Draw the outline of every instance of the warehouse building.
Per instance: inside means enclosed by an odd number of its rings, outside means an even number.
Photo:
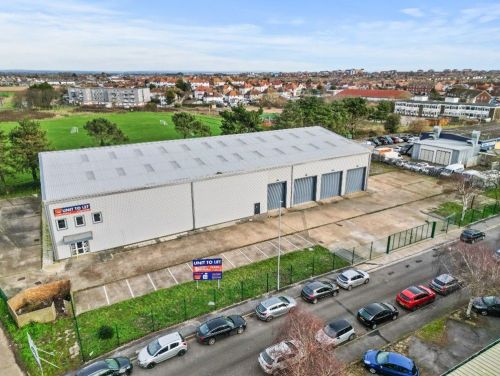
[[[370,156],[368,149],[316,125],[311,127],[243,134],[62,151],[39,153],[42,197],[45,216],[49,225],[55,260],[90,252],[94,252],[205,228],[246,218],[283,207],[290,207],[309,202],[366,190]]]

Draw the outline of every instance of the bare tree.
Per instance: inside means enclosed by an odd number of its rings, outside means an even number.
[[[465,177],[462,175],[456,174],[453,178],[453,184],[457,194],[459,195],[462,202],[462,206],[461,221],[463,221],[465,217],[466,211],[471,203],[472,203],[475,197],[479,191],[478,187],[474,183],[472,178]]]
[[[295,363],[280,374],[287,376],[341,376],[346,375],[344,367],[336,358],[331,350],[326,348],[315,340],[315,334],[325,326],[325,322],[311,313],[297,307],[295,310],[288,314],[278,333],[277,339],[279,342],[284,341],[294,340],[302,344],[303,356]]]
[[[497,294],[500,289],[500,263],[495,259],[493,250],[484,243],[467,244],[463,243],[459,243],[441,250],[439,254],[439,259],[440,271],[444,270],[462,282],[469,298],[469,301],[466,313],[467,317],[470,317],[473,300],[477,297],[493,294]]]

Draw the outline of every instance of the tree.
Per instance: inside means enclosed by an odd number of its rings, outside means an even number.
[[[173,104],[177,97],[177,95],[174,89],[171,88],[167,90],[165,94],[167,104]]]
[[[443,96],[440,95],[435,88],[432,88],[429,94],[429,99],[432,100],[440,101],[443,100]]]
[[[187,82],[182,79],[183,78],[178,78],[176,82],[175,86],[184,93],[186,93],[190,91],[191,89],[191,85]]]
[[[401,115],[392,113],[388,115],[384,124],[384,129],[389,133],[396,133],[400,125],[400,116]]]
[[[37,181],[38,177],[37,173],[38,169],[38,153],[49,149],[49,143],[46,136],[46,131],[42,130],[39,122],[28,120],[20,121],[18,126],[11,130],[9,137],[11,145],[11,152],[12,160],[19,169],[23,171],[30,171],[32,175],[33,181]]]
[[[30,86],[27,90],[25,94],[26,103],[29,108],[37,107],[46,109],[50,108],[53,100],[57,98],[58,94],[51,85],[46,82],[37,84]]]
[[[409,132],[413,133],[414,134],[420,134],[429,127],[427,121],[423,120],[416,120],[412,122],[411,122],[408,128]]]
[[[483,243],[472,244],[468,245],[464,243],[457,243],[455,245],[443,248],[438,251],[438,263],[435,264],[439,266],[438,275],[444,271],[452,275],[462,283],[469,298],[466,316],[470,318],[473,300],[478,297],[494,294],[497,295],[500,288],[500,264],[493,256],[494,251]]]
[[[6,181],[7,177],[13,175],[14,173],[13,163],[10,152],[10,145],[8,145],[8,138],[4,131],[0,129],[0,181],[1,185],[0,187],[0,191],[7,191],[7,183]]]
[[[345,374],[342,365],[330,350],[319,343],[315,338],[316,333],[325,327],[325,322],[308,311],[297,308],[288,314],[279,330],[277,338],[277,342],[293,340],[297,341],[302,345],[303,355],[280,374],[287,376],[340,376]]]
[[[369,118],[373,120],[380,121],[385,121],[390,114],[394,111],[394,103],[390,101],[380,101],[370,114]]]
[[[470,205],[473,201],[479,190],[475,184],[473,179],[460,174],[454,174],[452,178],[454,187],[462,202],[461,222],[465,217],[466,212]]]
[[[224,111],[219,114],[222,118],[221,127],[221,134],[233,134],[255,132],[260,131],[262,121],[261,116],[263,112],[262,107],[257,111],[248,111],[241,104],[229,111]]]
[[[347,113],[347,120],[346,125],[349,132],[353,139],[356,135],[357,131],[360,121],[364,119],[369,115],[369,111],[367,106],[367,102],[364,98],[356,97],[346,98],[342,100]]]
[[[195,116],[186,112],[178,112],[173,115],[172,120],[174,123],[176,132],[182,135],[183,139],[184,138],[191,136],[197,137],[210,136],[211,132],[210,127],[204,124],[200,121],[195,118]]]
[[[119,144],[126,142],[128,139],[115,123],[113,123],[107,119],[103,118],[97,118],[87,122],[84,126],[84,128],[87,132],[89,136],[93,138],[98,142],[100,146]]]

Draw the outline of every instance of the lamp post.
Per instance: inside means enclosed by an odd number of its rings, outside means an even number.
[[[283,201],[280,201],[279,214],[279,225],[278,244],[278,250],[277,277],[277,290],[281,289],[280,288],[280,267],[281,247],[281,213],[282,205]]]

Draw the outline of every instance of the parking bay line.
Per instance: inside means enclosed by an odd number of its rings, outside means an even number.
[[[193,271],[192,267],[187,263],[184,264],[187,265],[191,272]]]
[[[313,243],[300,235],[297,233],[295,234],[291,234],[294,236],[296,236],[300,238],[305,241],[311,246],[314,246],[314,243]]]
[[[171,271],[170,268],[167,268],[168,271],[175,282],[176,284],[180,284],[179,283]]]
[[[157,289],[149,273],[147,273],[147,275],[155,291],[157,291]]]
[[[222,255],[233,267],[237,267],[228,259],[230,258],[226,258],[228,257],[224,255],[226,254],[222,254]]]
[[[265,257],[269,258],[269,256],[261,249],[256,245],[254,245]]]
[[[106,300],[108,305],[110,305],[110,301],[109,298],[106,288],[106,286],[104,285],[102,286],[105,294]]]
[[[129,282],[127,278],[126,281],[126,282],[128,286],[128,288],[132,297],[135,298],[135,296],[132,290]]]
[[[242,255],[248,259],[248,261],[253,262],[240,248],[239,251]]]
[[[295,247],[295,250],[299,250],[300,248],[298,246],[291,242],[285,237],[283,239],[285,240],[294,247]]]

